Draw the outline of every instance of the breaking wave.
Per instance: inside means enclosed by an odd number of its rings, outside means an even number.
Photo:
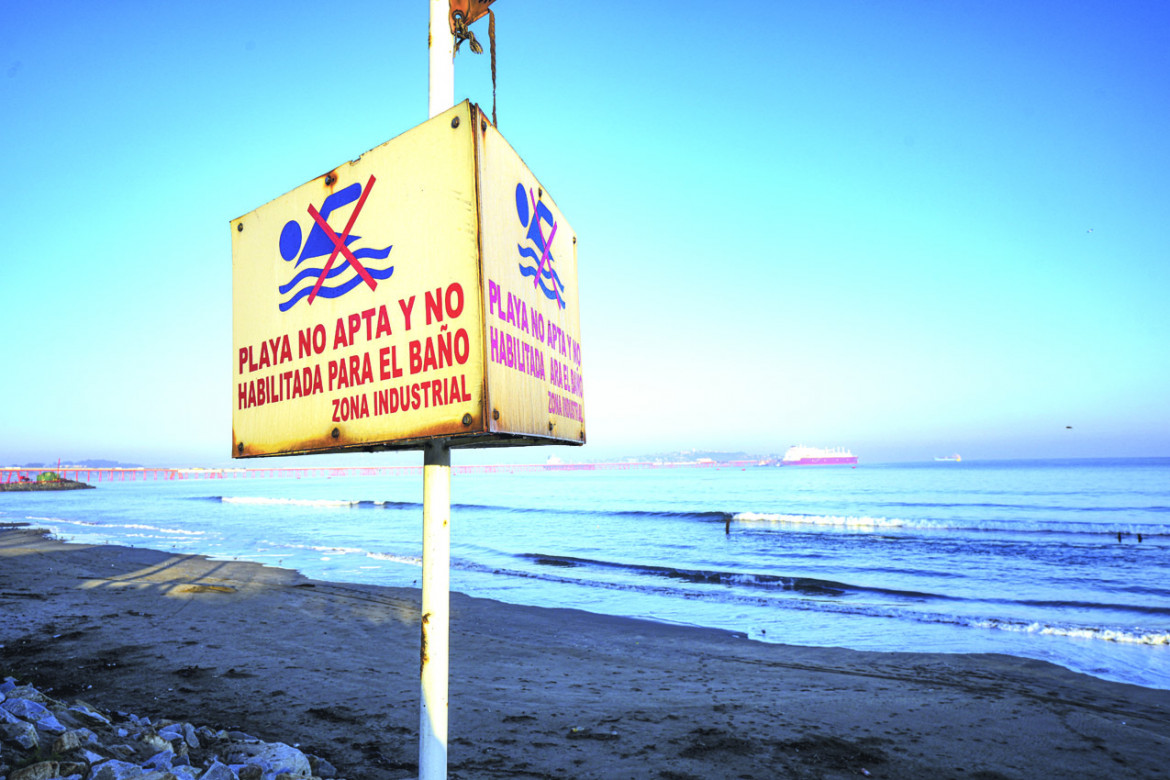
[[[975,521],[953,518],[945,519],[904,518],[863,515],[744,511],[693,510],[589,509],[506,506],[472,503],[452,504],[452,511],[477,511],[581,517],[603,517],[635,519],[677,519],[724,524],[729,521],[753,530],[803,531],[828,530],[867,533],[896,532],[900,533],[941,532],[1031,534],[1067,534],[1089,536],[1141,535],[1148,538],[1170,536],[1170,524],[1116,521],[1110,522],[1074,522],[1031,519],[1014,519]],[[343,500],[216,496],[209,498],[226,503],[327,508],[343,507],[360,509],[421,510],[423,503],[411,501]],[[1160,507],[1151,507],[1150,511],[1160,511]]]
[[[602,561],[570,557],[527,553],[520,556],[543,566],[562,568],[584,567],[602,569],[616,569],[628,573],[661,577],[698,584],[737,586],[778,591],[790,591],[806,595],[821,596],[840,596],[864,592],[921,599],[947,597],[929,593],[862,586],[815,578],[786,576],[766,574],[685,569],[672,567]]]
[[[761,527],[771,526],[794,528],[830,528],[863,531],[998,532],[1032,534],[1075,534],[1112,536],[1119,532],[1130,535],[1140,533],[1145,537],[1170,536],[1170,525],[1143,523],[1088,523],[1014,520],[970,522],[960,520],[910,519],[864,516],[780,513],[742,512],[732,515],[734,522]]]

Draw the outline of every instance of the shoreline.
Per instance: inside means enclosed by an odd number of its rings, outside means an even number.
[[[759,777],[1017,778],[1074,774],[1081,777],[1162,777],[1170,747],[1170,691],[1109,682],[1043,662],[998,655],[881,653],[754,642],[734,633],[559,609],[518,606],[452,593],[449,777],[651,777],[674,778]],[[347,777],[402,778],[417,774],[419,626],[417,590],[319,581],[282,568],[135,548],[67,543],[45,538],[37,529],[0,527],[0,674],[28,680],[56,698],[81,698],[96,706],[243,730],[323,756]]]

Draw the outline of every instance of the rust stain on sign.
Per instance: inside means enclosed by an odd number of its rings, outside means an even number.
[[[420,677],[424,672],[429,661],[428,650],[428,630],[430,615],[432,613],[426,613],[422,615],[421,624],[420,663]]]

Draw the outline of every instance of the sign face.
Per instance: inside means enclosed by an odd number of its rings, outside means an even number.
[[[233,457],[417,447],[439,437],[456,447],[585,442],[577,299],[575,236],[554,203],[508,144],[475,107],[465,102],[350,162],[233,221]]]
[[[493,428],[584,442],[583,386],[578,311],[576,236],[557,207],[502,136],[490,124],[483,134],[480,176],[483,260],[483,287],[487,372]]]

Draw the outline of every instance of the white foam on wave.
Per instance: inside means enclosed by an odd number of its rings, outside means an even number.
[[[1170,525],[1160,524],[1120,523],[1116,524],[1055,522],[1051,523],[1005,522],[972,522],[890,518],[865,516],[809,515],[778,513],[740,512],[731,518],[738,522],[789,526],[871,530],[875,531],[888,530],[964,531],[1022,533],[1056,533],[1113,536],[1119,532],[1128,536],[1140,534],[1150,539],[1170,535]]]
[[[115,525],[104,524],[100,527],[109,528],[116,527],[139,530],[150,531],[157,533],[162,533],[195,536],[203,536],[206,532],[183,529],[178,529],[137,524]]]
[[[82,521],[73,521],[52,517],[32,516],[28,516],[24,519],[31,521],[42,522],[59,523],[63,522],[67,523],[74,522],[80,525],[98,525],[95,523],[89,523]]]
[[[366,554],[367,550],[360,548],[323,545],[310,545],[285,542],[280,542],[266,539],[259,542],[262,544],[291,549],[307,550],[317,552],[337,554]]]
[[[1067,627],[1046,625],[1036,622],[1025,624],[1003,622],[992,619],[983,621],[971,621],[970,626],[1046,636],[1057,636],[1078,639],[1100,640],[1122,644],[1156,646],[1170,646],[1170,633],[1137,633],[1115,629],[1080,627]]]
[[[283,543],[262,540],[260,544],[270,544],[284,548],[296,549],[336,555],[360,555],[372,560],[389,562],[421,567],[422,563],[421,557],[381,552],[373,552],[363,548],[305,544]],[[358,567],[362,568],[378,568],[376,567]]]
[[[878,529],[908,527],[908,522],[903,520],[862,516],[805,515],[744,512],[732,516],[736,522],[756,522],[788,525]]]
[[[90,521],[43,517],[29,517],[28,520],[58,524],[62,524],[110,530],[115,529],[123,529],[153,532],[155,534],[173,534],[191,536],[205,536],[204,531],[163,527],[143,524],[134,524],[102,523]],[[151,534],[126,534],[133,537],[151,536]]]
[[[222,503],[258,505],[281,505],[315,507],[351,507],[361,502],[348,500],[275,498],[263,497],[226,497],[221,497]]]
[[[423,562],[419,556],[411,556],[399,555],[388,553],[380,553],[370,552],[366,554],[369,559],[398,563],[421,567]]]
[[[775,577],[770,578],[766,577],[762,578],[758,575],[741,573],[730,573],[721,578],[725,584],[755,586],[765,585],[768,586],[776,585],[778,581]]]

